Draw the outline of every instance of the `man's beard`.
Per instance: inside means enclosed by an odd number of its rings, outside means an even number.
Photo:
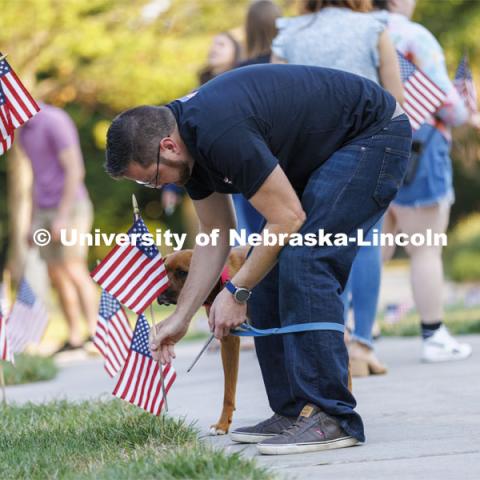
[[[160,159],[160,164],[173,168],[178,171],[179,176],[179,180],[173,183],[184,186],[188,181],[190,179],[191,173],[189,164],[187,160],[172,161],[161,156]]]

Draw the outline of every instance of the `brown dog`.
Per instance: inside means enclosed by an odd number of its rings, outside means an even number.
[[[235,408],[236,389],[239,361],[240,337],[229,335],[221,340],[221,354],[224,373],[224,395],[222,412],[217,423],[211,426],[211,435],[222,435],[228,433]],[[169,288],[158,297],[158,304],[175,304],[186,279],[189,269],[193,250],[183,250],[165,256],[165,265],[169,279]],[[227,260],[225,272],[231,279],[244,263],[249,247],[240,247],[232,249]],[[204,305],[208,316],[210,307],[218,293],[223,289],[223,282],[221,278],[210,293]]]
[[[210,434],[215,435],[223,435],[228,433],[232,420],[235,407],[236,391],[239,363],[240,337],[230,335],[221,339],[221,354],[224,373],[224,395],[222,411],[219,420],[211,427]],[[193,250],[182,250],[165,256],[165,265],[169,279],[169,288],[158,297],[158,303],[165,305],[170,304],[175,304],[188,274]],[[232,278],[245,261],[249,247],[239,247],[231,250],[225,267],[228,278]],[[210,293],[204,305],[208,316],[210,308],[215,298],[224,286],[221,278]],[[349,368],[348,386],[351,391],[351,377]]]

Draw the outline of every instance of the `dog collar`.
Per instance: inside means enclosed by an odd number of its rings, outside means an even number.
[[[226,265],[223,270],[220,278],[223,286],[224,285],[230,280],[229,271],[228,273],[228,268]]]
[[[214,288],[213,288],[211,293],[210,293],[208,298],[215,298],[216,295],[223,289],[225,285],[230,279],[229,271],[227,266],[225,266],[221,274],[221,276]],[[212,303],[206,301],[203,305],[203,306],[208,307],[210,307]]]

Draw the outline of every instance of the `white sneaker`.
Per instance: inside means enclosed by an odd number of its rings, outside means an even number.
[[[446,327],[443,325],[430,337],[423,341],[422,361],[431,363],[438,362],[461,360],[465,359],[471,355],[472,351],[471,345],[464,343],[459,343],[450,333]]]

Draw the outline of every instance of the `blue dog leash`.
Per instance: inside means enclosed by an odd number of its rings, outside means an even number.
[[[230,334],[239,337],[263,337],[273,335],[277,335],[310,331],[321,330],[332,330],[344,333],[344,325],[342,325],[330,322],[313,322],[301,324],[296,324],[287,326],[268,329],[257,329],[245,322],[235,329],[230,330]],[[186,372],[190,372],[214,338],[213,333],[207,341]]]
[[[295,333],[320,330],[332,330],[344,333],[344,325],[330,322],[311,322],[309,323],[297,324],[274,328],[266,329],[258,329],[245,322],[235,329],[230,330],[230,334],[235,336],[244,337],[251,336],[256,337],[260,337],[274,335],[279,335],[291,333]]]

